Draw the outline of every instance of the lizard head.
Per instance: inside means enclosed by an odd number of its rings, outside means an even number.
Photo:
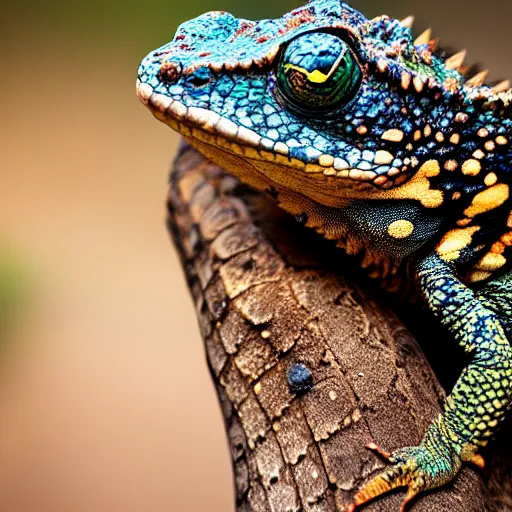
[[[409,20],[399,21],[383,16],[370,20],[339,0],[316,0],[275,20],[250,21],[238,19],[225,12],[210,12],[181,25],[172,41],[149,54],[140,65],[137,83],[138,96],[157,118],[179,132],[208,157],[256,188],[303,197],[327,208],[341,208],[370,201],[383,210],[361,222],[375,223],[375,217],[384,216],[385,231],[393,223],[385,203],[399,199],[412,217],[426,219],[424,209],[437,209],[446,203],[447,193],[441,186],[443,171],[452,172],[466,161],[467,174],[475,174],[481,159],[467,156],[477,151],[474,140],[488,128],[477,126],[474,104],[491,102],[496,90],[484,85],[482,73],[468,82],[461,73],[462,53],[444,61],[436,52],[436,43],[426,34],[413,41]],[[421,243],[439,228],[441,214],[435,214],[418,232]],[[395,238],[408,238],[417,223],[412,220],[399,225]],[[362,215],[359,207],[354,210],[353,217]]]

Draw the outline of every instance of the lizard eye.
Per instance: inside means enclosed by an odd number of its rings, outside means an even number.
[[[338,108],[349,102],[358,92],[362,79],[362,71],[347,43],[335,35],[321,32],[304,34],[291,41],[285,49],[278,64],[277,73],[277,86],[283,98],[301,113],[310,114]]]

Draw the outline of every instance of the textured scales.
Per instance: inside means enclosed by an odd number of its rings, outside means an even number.
[[[173,41],[149,54],[139,68],[137,95],[159,119],[178,131],[203,153],[253,187],[266,191],[302,222],[334,240],[350,254],[358,254],[371,275],[390,282],[403,264],[413,268],[431,310],[473,357],[445,403],[444,412],[429,427],[421,444],[389,454],[371,445],[389,459],[389,468],[366,484],[355,497],[350,510],[393,488],[408,486],[404,505],[420,492],[451,481],[465,461],[483,465],[477,449],[486,445],[512,401],[511,347],[512,301],[512,274],[511,127],[511,84],[485,85],[485,71],[469,79],[463,75],[465,51],[448,58],[438,55],[430,30],[413,40],[410,17],[402,22],[384,16],[369,20],[346,4],[335,0],[316,0],[275,20],[243,21],[223,12],[211,12],[181,25]]]

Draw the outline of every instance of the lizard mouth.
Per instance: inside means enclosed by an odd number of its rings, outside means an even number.
[[[391,167],[386,175],[379,174],[373,170],[353,168],[345,160],[329,155],[321,155],[316,161],[306,163],[296,158],[291,157],[289,147],[284,143],[270,140],[243,126],[238,125],[226,118],[210,110],[197,107],[188,107],[180,101],[154,91],[150,85],[137,80],[137,95],[142,103],[148,107],[155,117],[185,137],[215,146],[227,152],[243,157],[273,163],[300,171],[323,181],[335,188],[344,188],[356,185],[371,185],[381,189],[390,188],[397,184],[391,180],[401,173],[400,169]],[[385,151],[377,152],[373,167],[392,164],[393,156]]]

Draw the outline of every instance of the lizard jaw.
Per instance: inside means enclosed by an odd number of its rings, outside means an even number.
[[[254,131],[239,125],[213,111],[197,107],[187,107],[184,103],[163,94],[156,93],[150,85],[137,80],[137,95],[142,103],[149,108],[155,117],[185,137],[199,140],[245,158],[275,163],[299,171],[306,176],[315,178],[332,189],[352,188],[356,185],[371,185],[375,188],[384,190],[391,187],[393,183],[378,175],[375,171],[353,168],[343,159],[328,155],[321,155],[315,163],[306,163],[289,155],[289,148],[284,142],[277,142],[260,136]]]
[[[443,203],[443,192],[432,187],[430,180],[441,172],[438,160],[432,159],[424,162],[415,174],[398,185],[388,182],[381,186],[376,183],[377,178],[372,181],[364,181],[360,175],[355,179],[348,175],[331,174],[331,169],[318,164],[308,164],[287,155],[265,149],[258,135],[209,110],[188,106],[163,94],[155,93],[150,85],[137,80],[137,93],[139,98],[150,110],[156,118],[180,133],[212,161],[220,165],[249,185],[259,190],[264,190],[268,187],[277,185],[281,190],[285,189],[309,198],[325,206],[338,208],[346,206],[348,200],[410,200],[419,201],[425,208],[436,208]]]

